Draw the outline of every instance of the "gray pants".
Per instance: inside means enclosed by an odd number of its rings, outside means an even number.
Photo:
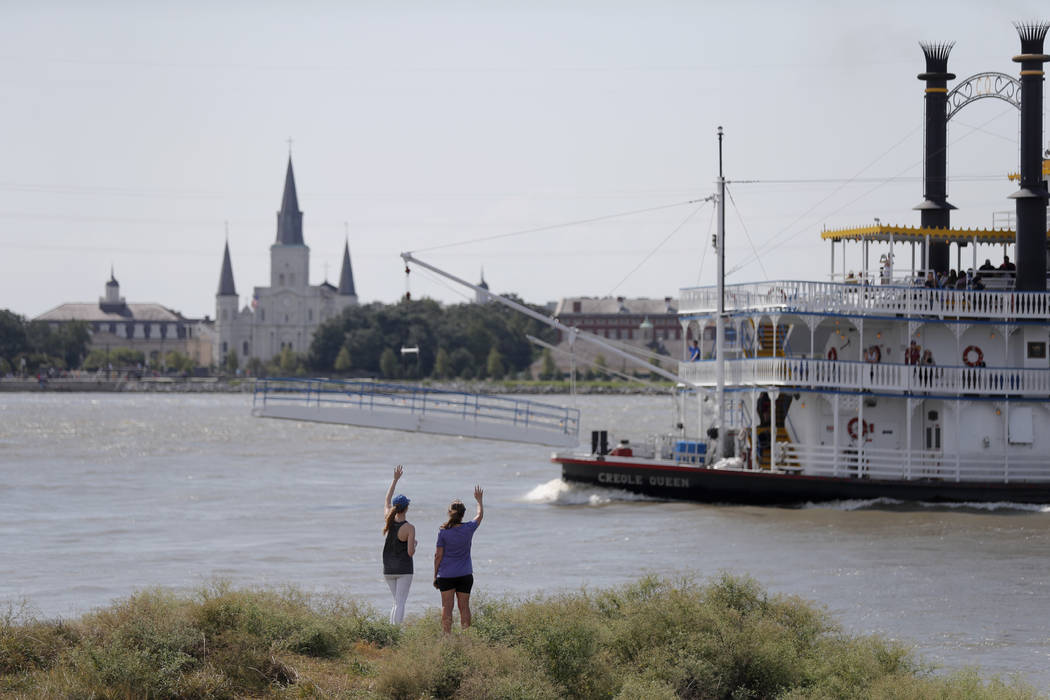
[[[385,575],[384,577],[390,588],[394,600],[390,615],[389,622],[398,625],[402,623],[405,613],[405,608],[408,595],[412,580],[412,574],[404,574],[400,575]]]

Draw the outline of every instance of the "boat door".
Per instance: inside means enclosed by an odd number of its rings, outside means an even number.
[[[935,476],[940,472],[943,450],[944,427],[943,423],[944,417],[943,402],[938,400],[931,401],[927,400],[922,407],[922,464],[921,468],[926,475]]]

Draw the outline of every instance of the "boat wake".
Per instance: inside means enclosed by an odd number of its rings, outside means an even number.
[[[909,502],[888,498],[860,499],[843,500],[819,503],[806,503],[801,507],[809,509],[829,509],[846,511],[867,510],[886,510],[905,511],[928,510],[953,511],[1050,513],[1050,505],[1009,502],[995,502],[991,503],[969,502],[934,503],[930,502]]]
[[[526,502],[559,505],[585,505],[598,506],[614,502],[633,501],[654,501],[661,500],[639,494],[633,493],[620,489],[600,487],[591,485],[570,483],[558,478],[536,486],[521,499]]]

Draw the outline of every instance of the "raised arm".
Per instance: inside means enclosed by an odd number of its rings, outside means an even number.
[[[474,519],[474,523],[480,524],[483,518],[483,490],[479,485],[475,485],[474,494],[477,504],[477,513]]]
[[[403,473],[403,469],[402,465],[398,465],[394,470],[393,479],[385,497],[385,513],[389,511],[392,507],[392,500],[396,485]]]

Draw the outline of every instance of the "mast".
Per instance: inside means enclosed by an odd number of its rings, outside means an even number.
[[[717,277],[718,303],[716,322],[716,337],[717,421],[719,456],[725,456],[722,447],[726,444],[724,392],[725,386],[724,332],[725,298],[724,280],[725,270],[725,183],[722,153],[723,129],[720,125],[717,129],[719,169],[717,207],[718,205],[718,221],[716,246],[718,250]]]

